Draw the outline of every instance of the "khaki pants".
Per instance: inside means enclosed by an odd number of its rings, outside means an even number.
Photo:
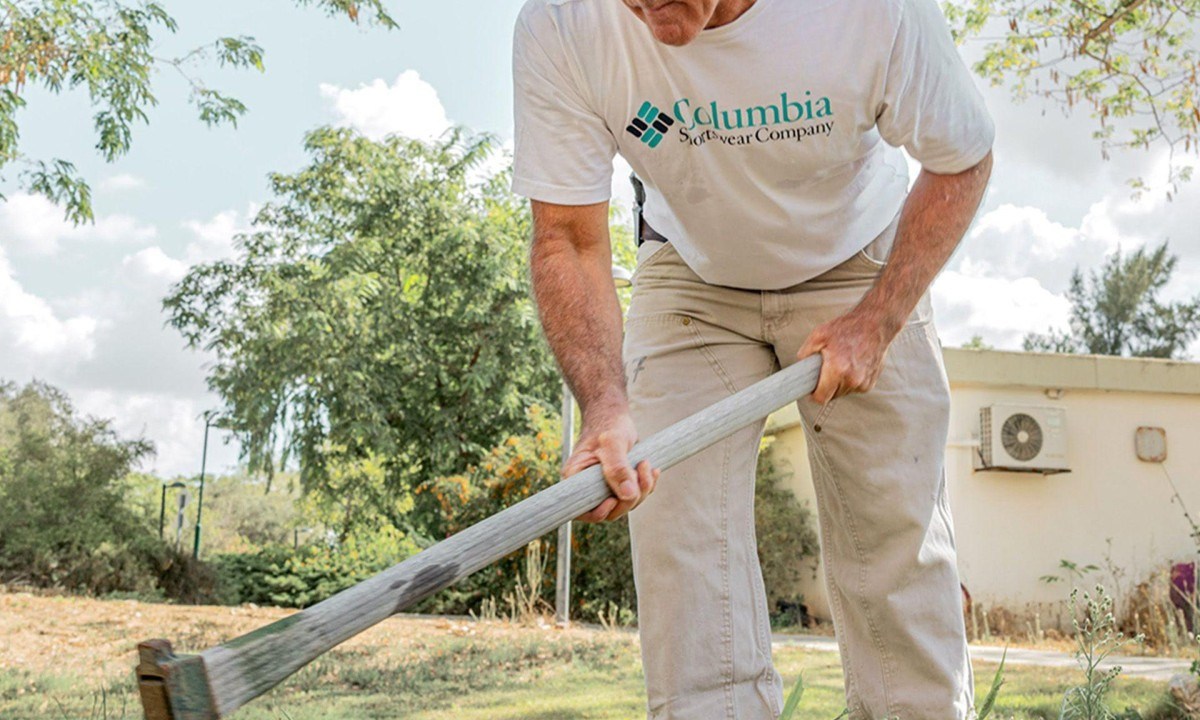
[[[880,381],[870,393],[845,396],[821,407],[807,398],[798,402],[809,443],[820,520],[822,560],[845,674],[847,705],[854,720],[959,720],[973,716],[973,680],[967,652],[953,534],[943,467],[949,405],[948,387],[927,297],[890,347]],[[629,516],[650,718],[657,720],[777,719],[782,706],[782,682],[771,661],[770,626],[756,547],[753,504],[756,457],[763,426],[758,422],[664,473],[654,494]],[[708,285],[691,272],[670,244],[648,242],[640,248],[624,348],[629,395],[634,419],[643,438],[794,362],[796,352],[814,327],[851,309],[880,272],[895,230],[894,225],[862,253],[820,277],[783,291],[748,291]]]

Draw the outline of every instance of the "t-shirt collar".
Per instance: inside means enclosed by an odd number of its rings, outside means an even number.
[[[756,0],[753,5],[734,21],[718,27],[703,30],[691,44],[718,42],[736,37],[749,32],[756,19],[773,0]]]

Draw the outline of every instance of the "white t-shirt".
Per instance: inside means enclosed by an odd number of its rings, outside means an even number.
[[[539,201],[566,205],[592,204],[610,199],[613,154],[621,153],[647,187],[646,222],[672,242],[688,265],[707,282],[740,288],[777,289],[801,283],[849,259],[889,225],[906,198],[908,175],[901,145],[930,172],[957,173],[979,163],[991,148],[995,129],[982,99],[954,46],[945,20],[934,0],[759,0],[732,24],[703,31],[693,43],[679,48],[661,44],[620,0],[528,0],[517,20],[514,45],[515,123],[514,191]]]

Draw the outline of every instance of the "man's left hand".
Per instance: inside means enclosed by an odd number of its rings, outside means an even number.
[[[880,375],[888,346],[899,330],[895,323],[872,313],[857,309],[818,326],[810,335],[797,354],[798,360],[820,352],[823,359],[819,381],[812,395],[813,400],[823,405],[833,399],[850,393],[867,392],[873,387]]]

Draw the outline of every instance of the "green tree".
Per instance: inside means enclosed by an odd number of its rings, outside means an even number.
[[[147,441],[120,439],[107,421],[78,417],[64,393],[36,381],[22,388],[0,383],[0,578],[73,590],[99,592],[152,589],[156,583],[161,546],[149,522],[125,501],[129,490],[125,478],[138,461],[154,451]]]
[[[462,471],[524,421],[525,408],[536,401],[557,403],[559,378],[540,331],[529,288],[525,258],[530,225],[527,207],[506,191],[506,174],[477,181],[479,163],[490,154],[489,142],[456,133],[433,145],[394,136],[378,143],[343,129],[325,129],[310,132],[305,145],[312,162],[295,174],[274,174],[269,181],[276,198],[255,217],[255,231],[239,238],[239,257],[194,268],[164,301],[172,323],[193,346],[212,349],[217,354],[208,385],[223,398],[232,429],[238,432],[251,472],[296,459],[305,489],[321,493],[340,514],[343,534],[362,524],[389,524],[439,538],[445,532],[430,493],[412,494],[433,479]]]
[[[1024,0],[949,0],[943,5],[960,41],[984,35],[985,51],[974,70],[997,85],[1009,85],[1015,100],[1038,97],[1069,112],[1080,106],[1088,108],[1099,127],[1093,132],[1106,158],[1112,149],[1165,146],[1171,154],[1171,182],[1189,180],[1192,168],[1176,161],[1177,152],[1200,152],[1200,86],[1197,82],[1200,53],[1193,36],[1200,16],[1200,0],[1081,0],[1035,3]]]
[[[981,335],[976,334],[972,336],[972,338],[961,346],[963,349],[984,350],[993,350],[995,347],[985,342]]]
[[[1190,301],[1164,302],[1157,296],[1168,283],[1177,263],[1177,257],[1168,253],[1166,242],[1154,249],[1141,248],[1125,256],[1118,250],[1106,262],[1100,272],[1093,271],[1086,279],[1078,267],[1073,273],[1068,294],[1071,305],[1070,330],[1026,335],[1023,347],[1029,351],[1094,354],[1165,358],[1183,358],[1189,344],[1200,335],[1200,295]]]
[[[129,152],[134,123],[149,121],[145,111],[158,103],[153,91],[154,71],[164,68],[174,69],[191,88],[191,101],[203,122],[210,126],[235,122],[248,110],[242,102],[205,84],[195,70],[206,62],[228,67],[264,69],[264,51],[251,36],[222,37],[173,59],[156,56],[153,50],[163,34],[176,32],[178,24],[160,3],[141,0],[0,0],[0,181],[5,170],[17,166],[20,185],[63,206],[67,217],[77,224],[93,219],[89,186],[67,159],[31,159],[20,152],[19,112],[26,107],[29,87],[38,87],[56,94],[65,89],[86,91],[95,111],[92,121],[97,138],[97,151],[109,162]],[[294,0],[300,6],[314,5],[328,13],[391,28],[397,25],[385,10],[383,0]]]
[[[324,531],[305,516],[306,511],[294,474],[283,474],[269,487],[265,478],[240,472],[232,474],[205,477],[201,556],[208,557],[223,553],[247,552],[269,545],[290,545],[296,542],[305,542]],[[126,502],[158,528],[163,485],[173,482],[148,474],[134,473],[127,480],[130,491]],[[197,507],[198,477],[174,478],[187,483],[190,501],[184,514],[182,537],[187,538],[186,551],[190,553]],[[168,539],[174,539],[177,490],[170,489],[166,498],[166,523]]]

